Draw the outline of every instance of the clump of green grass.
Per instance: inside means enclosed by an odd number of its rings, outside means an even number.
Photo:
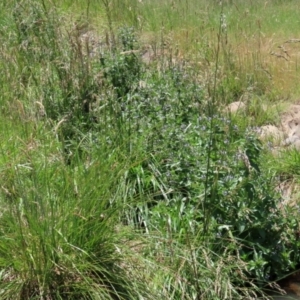
[[[89,25],[69,24],[59,8],[48,1],[28,1],[11,5],[12,10],[7,15],[7,39],[2,46],[7,60],[5,71],[0,76],[6,94],[0,98],[4,106],[1,123],[8,128],[3,133],[1,148],[1,193],[0,292],[3,299],[212,299],[242,299],[259,296],[261,287],[291,271],[299,261],[297,233],[298,218],[279,208],[280,197],[275,189],[274,177],[261,159],[262,145],[248,125],[269,123],[274,118],[271,113],[256,109],[272,84],[259,57],[247,64],[252,66],[246,74],[241,62],[234,55],[225,15],[233,11],[233,6],[214,7],[219,13],[210,22],[218,33],[206,45],[202,39],[199,45],[200,67],[195,60],[173,60],[173,45],[166,45],[165,31],[177,30],[173,18],[183,13],[185,24],[193,25],[190,15],[193,9],[199,13],[202,1],[193,8],[187,0],[184,7],[165,5],[155,17],[168,14],[156,54],[158,59],[146,66],[139,55],[142,46],[134,27],[125,25],[116,31],[114,6],[117,2],[103,1],[108,24],[104,43],[100,36],[96,47],[89,40]],[[252,118],[249,123],[238,115],[234,118],[224,116],[221,108],[229,102],[243,98],[247,93],[251,95],[247,108]],[[129,19],[135,19],[134,26],[143,30],[146,20],[140,25],[140,4],[134,1],[132,8],[123,7]],[[11,122],[10,115],[19,116],[16,126]],[[152,3],[141,3],[149,8]],[[87,15],[92,2],[88,2]]]
[[[2,166],[1,175],[1,241],[0,245],[1,259],[0,265],[1,271],[1,299],[8,299],[135,299],[139,297],[152,297],[148,287],[141,288],[143,274],[136,267],[148,265],[136,251],[132,251],[130,241],[138,239],[130,230],[125,231],[120,228],[118,211],[122,209],[117,203],[110,205],[113,195],[109,192],[122,168],[121,164],[112,172],[111,166],[115,161],[113,153],[109,160],[105,153],[97,153],[88,166],[77,164],[75,168],[67,168],[59,150],[59,143],[51,133],[43,130],[39,133],[32,127],[29,136],[21,130],[10,128],[10,138],[4,134],[0,137],[8,141],[1,144],[1,160]],[[138,280],[134,283],[135,275]]]

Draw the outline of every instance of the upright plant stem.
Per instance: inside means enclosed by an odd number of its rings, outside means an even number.
[[[205,184],[204,195],[203,208],[204,222],[203,227],[205,236],[209,232],[210,214],[212,208],[209,205],[208,193],[209,181],[208,183],[209,176],[208,172],[209,172],[211,165],[211,157],[213,150],[214,145],[213,144],[213,137],[214,115],[214,111],[216,107],[215,102],[216,104],[217,75],[219,64],[220,48],[222,29],[221,19],[219,25],[218,35],[218,39],[216,55],[215,69],[214,74],[213,89],[211,97],[211,101],[208,101],[208,114],[210,118],[210,129],[209,142],[207,156],[206,173]],[[223,5],[221,1],[221,6],[220,19],[223,14]],[[214,188],[209,192],[211,193],[210,198],[213,198]]]
[[[110,0],[102,0],[103,3],[105,8],[107,20],[108,22],[109,32],[111,40],[110,42],[111,44],[111,49],[114,53],[115,52],[115,48],[116,46],[114,34],[113,30],[112,19],[111,11],[109,5],[110,7]]]

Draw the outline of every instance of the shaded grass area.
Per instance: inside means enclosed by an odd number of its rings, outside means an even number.
[[[281,206],[281,196],[276,189],[278,171],[266,163],[262,145],[252,127],[276,121],[276,107],[265,111],[260,103],[277,101],[275,81],[277,64],[265,61],[262,43],[266,39],[260,21],[254,21],[256,27],[247,26],[247,18],[252,19],[261,13],[261,4],[253,1],[247,6],[245,2],[229,3],[180,2],[118,1],[61,2],[29,1],[1,3],[4,14],[0,25],[2,66],[0,77],[3,90],[0,96],[1,102],[0,198],[2,210],[0,217],[0,299],[238,299],[266,297],[261,290],[296,268],[299,263],[298,217],[289,209]],[[239,98],[247,103],[246,113],[231,115],[224,112],[225,105]],[[243,49],[246,40],[240,39],[239,30],[252,33],[258,47]],[[296,4],[292,0],[290,6],[279,2],[264,8],[274,15],[279,7],[294,10]],[[149,45],[154,55],[147,64],[143,60],[144,49],[149,52]],[[235,13],[240,11],[239,27],[233,28]],[[290,162],[286,160],[286,169],[291,172]],[[102,20],[97,21],[98,6]]]

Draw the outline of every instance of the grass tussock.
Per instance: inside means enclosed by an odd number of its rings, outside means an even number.
[[[277,182],[292,173],[297,174],[297,152],[285,159],[285,164],[279,167],[258,137],[255,127],[278,122],[278,99],[287,93],[297,94],[294,84],[297,73],[296,45],[290,26],[282,26],[286,31],[280,32],[277,21],[284,22],[284,14],[294,11],[297,4],[292,0],[289,5],[280,1],[263,4],[265,19],[262,19],[262,4],[258,1],[217,2],[191,1],[89,1],[84,4],[80,1],[23,0],[0,4],[1,73],[0,120],[1,131],[0,162],[0,299],[198,299],[267,299],[263,289],[277,287],[274,282],[299,267],[299,218],[290,208],[281,204],[283,200]],[[230,102],[243,101],[245,109],[234,113],[227,113],[225,108]],[[296,17],[290,17],[290,24],[296,21]],[[288,80],[281,80],[283,71]]]

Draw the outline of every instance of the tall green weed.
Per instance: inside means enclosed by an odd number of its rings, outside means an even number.
[[[218,48],[213,49],[208,45],[202,57],[208,69],[200,69],[195,62],[173,60],[166,46],[160,58],[147,65],[142,62],[136,32],[132,27],[124,26],[116,32],[113,23],[109,24],[105,44],[93,49],[88,36],[83,34],[79,26],[70,26],[57,7],[46,1],[24,1],[20,4],[16,3],[10,17],[13,21],[4,50],[8,58],[5,72],[12,81],[5,81],[7,95],[19,104],[22,115],[19,125],[28,124],[23,137],[18,130],[12,146],[7,136],[3,135],[1,176],[3,183],[1,187],[3,213],[0,218],[2,242],[0,248],[2,254],[1,269],[3,299],[21,298],[64,299],[156,299],[160,297],[167,299],[209,299],[240,298],[257,295],[258,288],[295,268],[299,261],[298,244],[298,218],[280,207],[280,196],[275,191],[273,174],[266,170],[261,161],[262,146],[252,129],[242,125],[222,111],[222,104],[238,99],[249,89],[258,94],[264,93],[267,80],[259,85],[257,74],[247,74],[239,81],[238,65],[227,43],[223,15],[217,17],[219,24]],[[5,153],[15,153],[6,158]],[[32,112],[37,106],[41,111]],[[3,113],[8,119],[8,110]],[[186,6],[186,12],[193,8]]]

